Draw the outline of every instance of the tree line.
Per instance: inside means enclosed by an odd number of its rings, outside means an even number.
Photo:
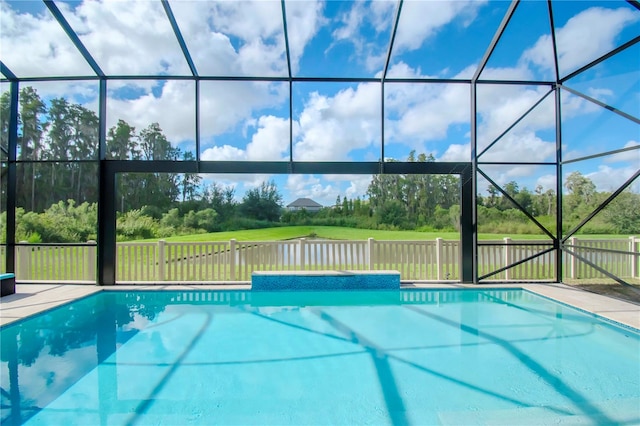
[[[234,188],[205,182],[199,174],[144,173],[121,173],[117,177],[118,238],[122,240],[295,224],[350,226],[369,229],[399,229],[456,231],[458,226],[460,211],[460,179],[454,175],[374,175],[363,198],[337,197],[335,204],[314,212],[284,210],[282,196],[273,182],[268,182],[248,191],[240,199]],[[61,98],[52,99],[48,106],[30,86],[20,91],[19,102],[18,164],[17,173],[18,238],[34,242],[75,242],[96,239],[97,197],[98,119],[95,112]],[[491,185],[485,194],[477,194],[477,205],[479,232],[518,233],[541,233],[540,229],[515,207],[510,198],[555,233],[556,193],[539,186],[532,191],[512,180],[503,187],[508,197]],[[156,122],[139,131],[121,118],[107,132],[106,157],[110,159],[131,160],[193,160],[193,155],[173,146]],[[625,191],[599,215],[582,229],[585,233],[632,233],[640,231],[640,195]],[[567,177],[562,198],[565,231],[576,225],[610,194],[598,191],[590,179],[577,171]],[[8,139],[9,93],[0,95],[0,143],[6,148]],[[434,162],[434,156],[411,151],[406,162]],[[0,226],[5,226],[6,214],[0,217]]]
[[[77,204],[97,202],[98,175],[99,120],[95,112],[81,105],[72,103],[62,97],[52,99],[47,106],[33,87],[28,86],[21,89],[19,95],[19,106],[17,150],[17,206],[33,212],[41,212],[61,200],[74,200]],[[153,205],[166,212],[175,200],[192,198],[201,181],[200,175],[194,174],[142,173],[120,175],[117,184],[117,191],[127,210]],[[152,123],[139,131],[124,120],[119,119],[116,125],[107,130],[105,158],[117,160],[194,160],[193,153],[183,151],[170,143],[158,123]],[[0,97],[0,143],[4,148],[8,146],[10,93],[5,91]]]

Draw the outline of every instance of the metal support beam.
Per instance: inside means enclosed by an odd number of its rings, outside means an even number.
[[[555,237],[542,224],[519,204],[516,200],[494,181],[485,173],[481,169],[476,170],[492,185],[507,199],[531,221],[543,231],[549,238],[553,239]]]
[[[200,81],[198,78],[195,82],[195,152],[195,157],[196,161],[200,162],[201,142],[200,122],[201,117],[200,96]]]
[[[288,77],[289,99],[289,162],[292,163],[294,159],[293,158],[293,88],[292,71],[290,53],[290,48],[288,36],[288,27],[286,13],[286,7],[285,0],[281,0],[281,5],[283,25],[283,30],[285,45],[285,50],[287,62]]]
[[[54,17],[83,57],[87,62],[98,77],[105,77],[105,75],[93,57],[89,52],[80,39],[77,33],[73,29],[57,6],[53,0],[43,0],[45,4]]]
[[[563,276],[563,257],[560,243],[563,233],[563,215],[562,196],[563,186],[562,163],[562,125],[561,92],[557,85],[555,89],[556,135],[556,222],[556,235],[554,238],[555,257],[556,277],[557,282],[562,282]]]
[[[571,230],[567,234],[562,240],[563,243],[580,229],[594,217],[605,208],[621,193],[637,179],[640,175],[640,168],[620,187],[615,191],[593,211],[586,217],[576,226]]]
[[[569,249],[563,246],[563,250],[599,272],[615,281],[624,286],[626,286],[636,293],[640,295],[640,293],[636,287],[632,285],[608,271],[596,264],[592,262],[588,259],[580,255],[576,252]]]
[[[572,159],[563,161],[562,165],[563,164],[568,164],[588,160],[601,157],[608,156],[621,153],[640,149],[640,145],[635,145],[628,147],[610,151],[602,152],[602,153],[585,156]]]
[[[19,84],[17,80],[10,83],[10,105],[9,116],[8,139],[8,155],[6,215],[6,244],[7,242],[5,261],[6,272],[15,272],[15,263],[16,257],[15,252],[16,248],[15,243],[16,220],[17,174],[16,164],[18,132],[18,112]]]
[[[479,276],[479,280],[484,280],[516,266],[520,265],[535,259],[536,258],[551,252],[556,248],[552,247],[539,252],[529,256],[505,266],[490,272],[480,277]]]
[[[226,173],[249,174],[257,173],[278,174],[374,174],[380,173],[380,163],[376,162],[265,162],[231,161],[223,162],[100,160],[100,190],[98,211],[99,215],[98,244],[98,257],[99,285],[113,285],[116,281],[116,220],[115,181],[118,173],[134,172],[179,173],[194,173],[198,170],[202,173]],[[473,217],[474,203],[474,190],[471,164],[467,162],[412,162],[408,163],[395,162],[384,164],[384,173],[393,174],[459,174],[461,182],[461,282],[474,283],[475,259],[475,221]]]
[[[0,62],[0,73],[2,73],[5,77],[11,81],[17,81],[18,79],[16,75],[1,61]]]
[[[575,71],[560,79],[559,82],[562,83],[591,68],[626,49],[634,45],[640,41],[640,36],[638,36],[633,39],[627,42],[615,49],[587,64]]]
[[[627,4],[628,3],[632,6],[639,10],[640,10],[640,1],[636,0],[627,0]]]
[[[399,21],[401,14],[403,4],[403,0],[398,0],[393,27],[392,29],[384,67],[381,79],[382,83],[385,81],[387,74],[391,58]]]
[[[115,173],[109,161],[101,160],[99,170],[99,183],[98,218],[98,286],[113,285],[116,283],[116,205],[115,200],[116,196]]]
[[[638,118],[622,111],[610,105],[604,103],[596,99],[569,87],[565,85],[558,85],[563,89],[575,95],[587,100],[615,113],[636,123],[636,124],[640,124],[640,118]]]
[[[190,54],[190,53],[180,29],[178,25],[169,3],[168,0],[160,0],[179,44],[182,50],[183,54],[193,76],[196,77],[198,76],[198,72]]]
[[[476,230],[474,217],[475,207],[475,186],[473,182],[473,171],[470,165],[463,170],[460,176],[461,186],[461,214],[460,218],[461,270],[460,278],[462,283],[477,283],[476,271],[477,267],[476,262]]]
[[[99,86],[99,100],[98,113],[99,125],[98,156],[99,160],[98,169],[99,178],[98,183],[98,207],[97,258],[98,272],[97,281],[98,285],[115,285],[115,249],[116,245],[115,212],[115,186],[114,179],[107,175],[106,146],[106,111],[107,89],[106,80],[102,79]]]
[[[478,276],[479,276],[477,264],[478,264],[478,259],[477,212],[477,194],[478,190],[477,181],[478,160],[477,149],[477,85],[475,82],[471,84],[470,97],[470,127],[471,139],[470,143],[471,169],[471,176],[473,196],[472,211],[471,220],[472,218],[473,257],[473,268],[472,275],[474,285],[479,282]]]
[[[512,1],[501,23],[496,31],[490,44],[479,64],[479,65],[471,80],[475,82],[478,80],[480,76],[506,28],[516,9],[519,3],[519,0],[512,0]]]
[[[288,27],[286,13],[286,9],[285,0],[281,0],[282,21],[283,23],[283,32],[285,44],[285,50],[287,62],[288,76],[290,80],[292,77],[292,72],[290,54],[290,49],[288,35]]]
[[[551,39],[552,43],[553,56],[554,64],[554,73],[556,84],[560,79],[557,48],[557,40],[555,30],[554,18],[552,4],[552,0],[548,0],[547,2],[549,18]]]
[[[481,153],[477,155],[478,158],[485,154],[488,150],[492,148],[496,143],[510,131],[518,124],[539,105],[549,96],[549,94],[553,92],[553,88],[545,94],[536,102],[523,114],[511,125],[486,147],[482,151]]]

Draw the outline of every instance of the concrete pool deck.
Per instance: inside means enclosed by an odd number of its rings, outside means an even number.
[[[247,283],[235,284],[215,284],[147,285],[143,284],[131,285],[120,285],[109,287],[99,287],[94,285],[54,284],[16,284],[16,293],[0,298],[0,327],[24,318],[59,306],[101,291],[120,290],[176,290],[187,291],[210,290],[247,290],[252,287]],[[640,306],[629,302],[585,291],[562,284],[498,284],[468,285],[456,283],[403,283],[400,288],[407,289],[440,289],[463,288],[476,289],[507,288],[522,288],[580,309],[640,330]]]

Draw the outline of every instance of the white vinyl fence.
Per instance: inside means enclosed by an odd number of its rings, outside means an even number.
[[[460,242],[440,239],[425,241],[379,241],[372,238],[367,240],[345,241],[306,239],[283,241],[167,242],[117,242],[116,265],[116,280],[120,283],[151,282],[250,282],[252,271],[337,270],[399,270],[403,281],[429,281],[460,280]],[[553,247],[549,241],[516,240],[506,239],[495,241],[481,241],[478,250],[478,275],[490,280],[528,281],[555,280],[555,251],[534,256]],[[84,245],[42,245],[22,244],[17,247],[16,278],[20,281],[49,281],[58,282],[73,281],[96,282],[96,243],[90,242]],[[567,242],[569,250],[584,258],[587,262],[567,253],[563,254],[564,278],[584,279],[605,277],[604,273],[586,263],[591,262],[614,275],[624,278],[640,278],[640,238],[631,237],[627,239],[603,240],[573,238]],[[518,264],[495,274],[491,274],[513,264]]]

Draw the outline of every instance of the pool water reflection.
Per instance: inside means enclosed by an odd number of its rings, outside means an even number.
[[[2,424],[131,424],[135,423],[194,424],[433,424],[482,424],[502,421],[548,423],[573,420],[600,423],[640,422],[640,337],[634,330],[615,326],[592,316],[522,290],[431,290],[252,293],[248,291],[125,292],[106,291],[1,329]]]

